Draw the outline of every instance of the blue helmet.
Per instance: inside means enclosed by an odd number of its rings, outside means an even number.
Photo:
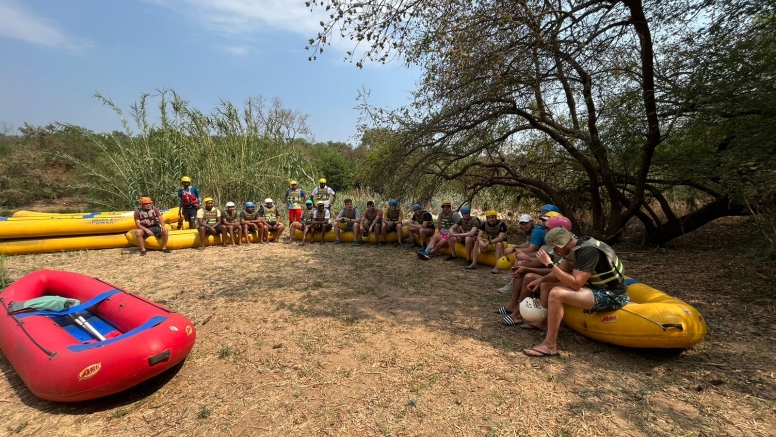
[[[255,207],[255,204],[252,202],[246,202],[245,205],[246,208]]]
[[[390,199],[389,202],[389,206],[398,206],[398,204],[397,200],[393,199]]]
[[[545,204],[540,208],[541,213],[553,212],[557,212],[560,213],[560,211],[558,207],[554,205],[550,204]]]
[[[422,208],[420,204],[414,204],[412,208],[413,211],[417,211],[422,209],[420,208]]]
[[[460,211],[462,215],[463,214],[470,214],[470,208],[468,207],[462,207]]]

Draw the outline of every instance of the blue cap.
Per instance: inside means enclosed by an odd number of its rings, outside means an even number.
[[[545,204],[540,208],[541,213],[553,212],[557,212],[560,213],[560,211],[558,207],[554,205],[550,204]]]
[[[462,215],[463,214],[470,214],[470,208],[468,207],[462,207],[460,211]]]
[[[398,206],[398,202],[394,199],[390,199],[389,202],[389,206]]]
[[[255,207],[254,203],[252,202],[246,202],[245,206],[246,208]]]
[[[416,211],[421,210],[421,205],[419,204],[414,204],[412,208],[413,211]]]

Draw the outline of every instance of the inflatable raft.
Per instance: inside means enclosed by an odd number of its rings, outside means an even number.
[[[354,241],[356,235],[351,231],[341,231],[340,236],[340,242],[350,243]],[[333,242],[336,238],[334,229],[333,229],[324,233],[324,242]],[[394,231],[386,234],[386,243],[393,243],[397,241],[397,233]],[[373,244],[376,243],[376,236],[373,232],[369,237],[363,239],[364,242]],[[303,235],[302,231],[297,229],[294,234],[295,240],[301,242]],[[321,235],[319,231],[313,234],[313,242],[321,242]],[[407,228],[403,226],[402,231],[403,239],[409,238],[409,232]],[[309,242],[310,238],[308,235],[307,242]]]
[[[121,211],[99,212],[70,213],[60,213],[40,212],[25,210],[21,210],[12,214],[11,218],[22,218],[45,217],[61,217],[86,215],[95,216],[103,216],[112,215],[116,216],[127,215],[133,215],[135,211]]]
[[[167,248],[172,250],[201,247],[201,242],[198,230],[175,230],[169,232]],[[161,250],[162,244],[161,238],[150,237],[145,240],[145,247],[149,250]],[[221,245],[221,235],[215,236],[209,235],[207,238],[206,246]],[[130,231],[125,234],[125,238],[132,246],[137,246],[138,242],[134,231]],[[253,244],[258,242],[256,233],[252,233],[248,236]],[[273,232],[269,232],[269,240],[274,241],[275,237]],[[245,242],[245,237],[243,237],[241,242]]]
[[[513,265],[514,259],[514,255],[502,256],[498,261],[495,256],[495,252],[481,252],[478,258],[478,264],[481,265],[493,266],[497,267],[501,270],[508,270]],[[463,244],[457,243],[455,245],[456,256],[462,260],[466,260],[466,248]],[[450,254],[449,246],[442,247],[439,252],[448,255]],[[504,249],[515,246],[513,245],[507,244]]]
[[[0,221],[0,240],[9,239],[52,237],[83,235],[114,234],[128,231],[136,228],[133,216],[85,216],[81,218],[61,218],[45,220],[10,220]],[[166,223],[177,222],[178,216],[178,207],[161,212]]]
[[[602,342],[628,347],[643,348],[688,348],[701,341],[707,333],[707,326],[704,318],[696,309],[680,299],[673,298],[665,293],[632,279],[626,279],[627,293],[632,301],[621,309],[614,311],[599,311],[592,314],[585,314],[582,309],[564,305],[565,312],[563,320],[569,327],[583,335]]]
[[[128,241],[124,233],[120,234],[76,237],[66,237],[42,239],[21,239],[4,241],[0,241],[0,252],[9,255],[24,255],[29,254],[84,250],[109,249],[114,248],[131,247],[134,245]]]
[[[90,277],[70,272],[47,270],[39,270],[20,279],[0,293],[0,348],[32,393],[41,398],[61,402],[71,402],[92,399],[120,392],[161,373],[184,360],[193,347],[196,337],[194,326],[189,320],[165,307]],[[12,302],[23,303],[43,296],[54,296],[79,300],[81,304],[59,311],[29,309],[11,313]]]

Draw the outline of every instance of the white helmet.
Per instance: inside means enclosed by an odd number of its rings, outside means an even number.
[[[528,297],[519,304],[519,311],[523,319],[529,323],[538,322],[544,320],[547,316],[548,310],[542,307],[540,299]]]
[[[264,201],[264,203],[273,203],[273,200],[270,198],[266,198]]]
[[[231,202],[227,202],[226,205],[227,209],[229,207],[235,207],[235,203],[230,201]]]

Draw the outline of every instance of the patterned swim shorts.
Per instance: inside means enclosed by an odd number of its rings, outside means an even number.
[[[590,310],[584,310],[584,313],[590,314],[596,311],[608,311],[620,309],[627,304],[630,300],[629,296],[626,294],[618,294],[608,290],[602,289],[591,289],[594,297],[594,307]]]

